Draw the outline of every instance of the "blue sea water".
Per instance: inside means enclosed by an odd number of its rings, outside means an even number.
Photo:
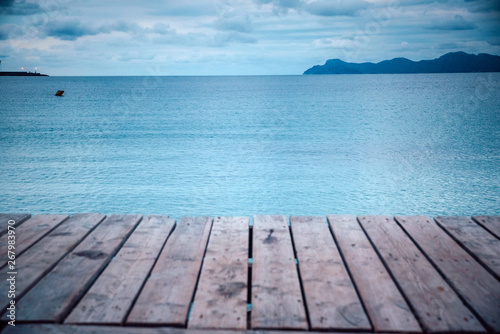
[[[85,212],[167,214],[177,218],[184,215],[248,215],[257,214],[322,215],[333,213],[458,215],[500,214],[500,73],[460,74],[192,77],[0,77],[0,212],[61,213]],[[65,90],[63,98],[53,96],[58,89]]]

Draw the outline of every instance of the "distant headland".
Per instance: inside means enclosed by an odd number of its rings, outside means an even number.
[[[463,52],[455,52],[453,53],[448,53],[436,59],[430,60],[422,60],[417,62],[404,58],[395,58],[391,60],[385,60],[378,63],[373,63],[369,62],[363,63],[351,63],[345,62],[339,59],[328,59],[324,65],[317,65],[310,68],[303,73],[304,75],[321,74],[386,74],[409,73],[458,73],[481,72],[500,72],[500,56],[491,55],[483,53],[476,55]]]
[[[0,76],[48,76],[48,75],[35,72],[0,72]]]

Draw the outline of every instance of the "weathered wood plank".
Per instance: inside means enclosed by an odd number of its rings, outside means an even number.
[[[97,225],[106,217],[104,215],[96,214],[76,214],[54,229],[48,235],[26,251],[16,259],[16,269],[18,273],[16,280],[16,298],[18,299],[24,295],[36,282],[48,272],[75,246]],[[9,302],[7,294],[0,294],[0,307],[4,311]],[[5,280],[0,280],[0,291],[8,291],[8,282]]]
[[[219,217],[214,220],[203,266],[188,324],[188,328],[201,329],[246,329],[248,264],[249,222],[248,217]]]
[[[328,219],[352,277],[356,285],[367,312],[376,331],[420,332],[421,329],[407,303],[389,274],[354,216],[350,215],[329,215]]]
[[[175,225],[175,221],[167,217],[150,215],[145,217],[90,289],[66,319],[64,323],[79,323],[122,324],[136,296],[139,292],[162,248],[167,238]]]
[[[83,326],[69,325],[43,324],[18,324],[14,327],[8,325],[1,334],[97,334],[184,334],[269,334],[304,334],[304,331],[275,331],[253,330],[242,331],[238,330],[203,330],[189,329],[170,327],[145,327],[103,326],[87,325]],[[365,332],[355,332],[359,334],[368,334]],[[307,332],[319,334],[325,332]],[[328,332],[331,333],[346,333],[344,332]]]
[[[140,324],[166,324],[182,326],[186,325],[189,307],[193,296],[212,224],[212,218],[206,217],[183,217],[170,237],[140,295],[128,317],[127,323]]]
[[[495,235],[496,237],[500,239],[500,216],[472,216],[473,220],[475,221],[486,229],[491,233]]]
[[[436,222],[444,229],[463,247],[473,254],[480,263],[487,267],[495,274],[497,279],[500,279],[500,240],[494,236],[478,224],[467,217],[462,216],[458,217],[449,216],[447,217],[437,217]]]
[[[419,216],[411,217],[396,217],[399,223],[427,255],[434,264],[446,277],[448,281],[490,328],[496,331],[500,331],[500,282],[496,279],[469,254],[462,248],[433,221],[429,217]],[[458,315],[457,305],[448,306],[448,310],[452,310]],[[457,326],[461,317],[450,318]],[[443,221],[446,219],[438,217],[436,219]],[[457,304],[462,304],[457,300]]]
[[[141,215],[111,215],[94,230],[50,272],[19,301],[17,313],[18,320],[25,321],[61,321],[69,310],[79,299],[99,273],[140,220]]]
[[[397,224],[391,216],[363,216],[358,219],[387,265],[419,317],[425,330],[430,332],[453,331],[485,331],[479,322],[463,303],[417,247]],[[431,238],[432,234],[427,234],[426,238]]]
[[[9,220],[13,220],[16,222],[12,224],[12,226],[16,227],[18,226],[27,220],[31,217],[31,214],[16,214],[0,213],[0,236],[4,235],[6,232],[8,228],[8,222]]]
[[[37,215],[28,220],[13,230],[15,238],[15,252],[17,258],[27,249],[38,241],[69,217],[68,215]],[[8,233],[0,237],[0,268],[4,267],[8,261],[8,239],[9,235]]]
[[[253,255],[252,278],[252,301],[251,324],[252,328],[281,329],[307,329],[308,325],[300,286],[288,224],[285,216],[272,216],[256,215],[253,221]]]
[[[371,327],[369,320],[363,309],[362,305],[325,220],[323,217],[295,217],[291,216],[290,220],[299,267],[312,330],[362,330],[369,331]]]

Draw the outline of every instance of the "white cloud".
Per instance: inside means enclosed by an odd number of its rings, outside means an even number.
[[[249,15],[246,11],[237,9],[233,9],[222,12],[219,16],[214,22],[214,26],[217,30],[224,31],[235,31],[243,33],[247,33],[252,32],[253,28]]]

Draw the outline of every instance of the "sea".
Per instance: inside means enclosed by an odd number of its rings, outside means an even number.
[[[376,75],[146,77],[0,77],[0,212],[51,213],[73,213],[80,212],[162,214],[172,217],[210,215],[250,216],[255,214],[316,215],[337,214],[456,215],[500,214],[500,73],[469,73],[465,74],[398,74]],[[65,90],[62,97],[53,96],[57,90]]]

